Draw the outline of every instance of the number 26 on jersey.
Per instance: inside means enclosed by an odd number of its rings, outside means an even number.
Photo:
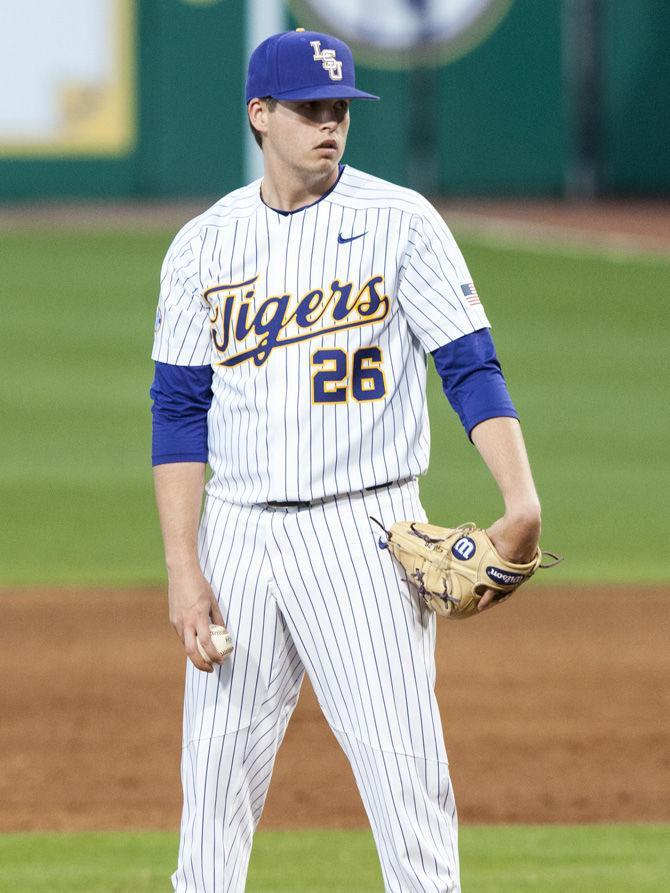
[[[315,351],[311,359],[313,369],[312,382],[312,403],[319,404],[346,403],[350,392],[355,400],[360,402],[382,399],[386,394],[386,387],[382,367],[382,353],[378,346],[361,347],[350,356],[344,350],[323,348]],[[347,375],[351,367],[351,376]]]

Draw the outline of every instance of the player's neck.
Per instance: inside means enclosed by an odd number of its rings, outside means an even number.
[[[339,174],[339,166],[324,176],[315,175],[311,177],[284,169],[280,172],[273,169],[273,165],[266,162],[261,188],[261,193],[264,203],[270,207],[282,211],[293,211],[313,203],[331,189],[337,181]]]

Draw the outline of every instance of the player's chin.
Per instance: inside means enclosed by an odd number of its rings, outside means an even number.
[[[318,149],[315,153],[313,160],[314,169],[322,173],[329,173],[338,167],[341,156],[340,151],[336,149],[330,150],[322,149]]]

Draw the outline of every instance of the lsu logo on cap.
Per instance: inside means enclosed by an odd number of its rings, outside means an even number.
[[[466,561],[473,557],[476,551],[476,545],[474,541],[471,537],[463,536],[452,546],[452,552],[455,557],[463,561]]]
[[[337,81],[342,80],[342,62],[336,58],[336,51],[331,49],[321,49],[321,43],[318,39],[310,42],[310,44],[314,50],[313,60],[321,62],[323,69],[327,71],[331,80]]]

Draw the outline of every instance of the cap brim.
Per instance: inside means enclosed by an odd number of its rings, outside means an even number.
[[[336,99],[352,99],[379,100],[380,97],[357,89],[349,86],[327,85],[323,85],[301,88],[293,90],[281,92],[276,92],[272,94],[273,98],[280,100],[286,100],[290,101],[299,100]]]

